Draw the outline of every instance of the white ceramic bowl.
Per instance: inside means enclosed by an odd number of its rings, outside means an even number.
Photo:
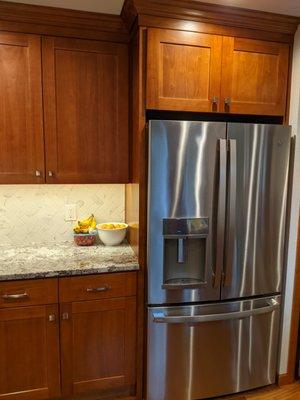
[[[115,246],[121,244],[123,240],[124,240],[126,236],[126,232],[128,225],[124,223],[112,222],[107,222],[109,223],[105,223],[99,224],[97,226],[98,232],[100,239],[105,245],[110,246]],[[124,228],[112,229],[102,229],[103,225],[107,225],[108,224],[120,224],[124,225]]]

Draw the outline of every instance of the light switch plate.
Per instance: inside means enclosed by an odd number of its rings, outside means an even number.
[[[76,204],[65,204],[65,221],[76,221],[77,219],[77,211]]]

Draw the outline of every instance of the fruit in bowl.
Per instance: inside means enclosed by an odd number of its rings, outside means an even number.
[[[105,245],[112,246],[120,245],[125,238],[128,225],[124,223],[111,222],[107,223],[98,224],[97,227],[100,239]]]
[[[90,217],[84,220],[80,221],[78,221],[76,226],[73,228],[74,234],[74,239],[75,243],[79,246],[89,246],[93,245],[97,237],[96,222],[94,215],[92,214]]]

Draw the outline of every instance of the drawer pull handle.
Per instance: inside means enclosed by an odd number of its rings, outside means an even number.
[[[112,288],[108,285],[104,285],[104,286],[96,288],[88,288],[85,290],[89,293],[94,293],[103,292],[111,289]]]
[[[29,297],[27,293],[25,291],[24,293],[16,294],[5,294],[1,297],[5,300],[18,300],[25,299]]]

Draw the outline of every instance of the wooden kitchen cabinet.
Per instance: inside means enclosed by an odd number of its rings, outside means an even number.
[[[285,115],[286,109],[287,83],[288,79],[289,59],[289,46],[286,44],[258,40],[233,37],[223,37],[223,50],[221,96],[222,102],[222,111],[240,114],[281,115]]]
[[[60,395],[59,349],[58,305],[45,305],[41,306],[31,306],[0,309],[0,398],[4,400],[28,400],[47,399]]]
[[[120,298],[67,303],[62,304],[61,309],[62,322],[61,329],[62,385],[62,391],[63,395],[81,394],[96,391],[100,393],[106,393],[114,390],[126,395],[134,394],[135,376],[135,369],[136,301],[134,297]]]
[[[42,103],[41,58],[41,37],[36,35],[0,32],[0,150],[0,183],[42,183],[44,179],[44,149]]]
[[[128,62],[128,45],[110,42],[46,37],[36,35],[0,32],[0,90],[1,94],[0,109],[0,183],[126,183],[129,179],[128,88],[129,83]]]
[[[58,288],[58,279],[39,279],[20,281],[0,282],[0,398],[6,400],[22,400],[45,399],[60,395],[59,331]]]
[[[147,92],[147,109],[209,112],[210,111],[218,111],[219,105],[221,69],[222,36],[198,33],[149,28],[148,33]]]
[[[101,394],[114,392],[129,396],[135,394],[136,316],[136,273],[131,272],[127,273],[107,274],[96,276],[66,278],[60,279],[60,297],[62,301],[76,299],[85,301],[74,301],[66,303],[61,303],[61,353],[62,377],[62,392],[65,396],[91,392],[97,392]]]
[[[46,157],[46,179],[48,183],[127,183],[129,178],[128,87],[128,46],[123,44],[53,37],[44,37],[43,42],[43,68],[44,114]]]
[[[0,282],[0,400],[34,400],[56,398],[61,396],[94,394],[99,400],[99,396],[116,395],[134,399],[136,391],[136,307],[137,275],[135,271],[117,273],[93,275],[78,277],[54,278]]]
[[[231,37],[163,29],[149,28],[148,35],[147,78],[147,109],[207,112],[216,111],[240,114],[275,115],[284,116],[286,111],[287,85],[288,85],[289,45],[287,44],[235,37]]]

